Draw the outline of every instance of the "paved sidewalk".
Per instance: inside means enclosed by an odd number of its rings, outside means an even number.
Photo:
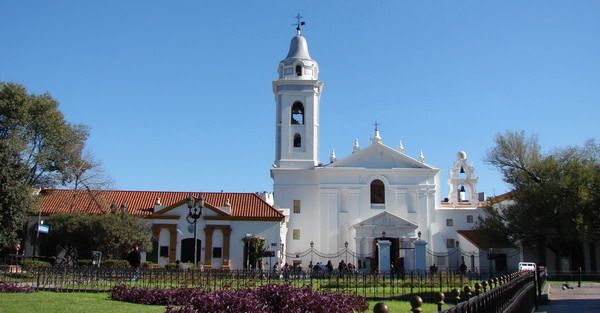
[[[563,290],[562,284],[549,284],[548,287],[549,305],[539,305],[537,312],[560,313],[574,312],[577,313],[595,313],[600,312],[600,283],[582,283],[582,287],[577,287],[577,282],[569,284],[575,288]]]

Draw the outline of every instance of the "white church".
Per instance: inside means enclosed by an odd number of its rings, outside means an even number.
[[[90,193],[80,190],[45,189],[40,191],[40,215],[31,217],[29,224],[41,223],[43,217],[62,212],[77,212],[89,214],[103,214],[107,212],[135,215],[150,228],[153,250],[143,254],[144,260],[163,266],[177,261],[197,263],[208,269],[241,269],[250,267],[246,244],[252,237],[264,241],[266,249],[274,254],[265,265],[299,264],[306,268],[310,264],[346,261],[361,270],[388,271],[392,269],[426,270],[434,265],[439,268],[457,268],[463,264],[470,270],[489,269],[498,270],[515,268],[523,253],[511,244],[491,242],[472,229],[483,211],[484,197],[476,191],[477,179],[465,152],[457,152],[448,183],[451,191],[445,200],[441,195],[440,168],[426,163],[422,153],[415,158],[405,154],[401,141],[397,148],[388,147],[376,127],[368,145],[362,147],[355,141],[352,154],[338,160],[333,151],[327,165],[319,161],[320,99],[324,83],[318,79],[319,69],[317,62],[310,57],[306,40],[299,29],[291,41],[288,56],[278,64],[278,80],[272,82],[275,99],[275,161],[270,171],[274,181],[273,194],[209,192],[171,192],[107,190]],[[200,217],[194,227],[190,224],[191,198],[193,203],[202,203]],[[40,245],[37,255],[51,256],[53,252]],[[26,249],[29,256],[34,249],[30,239]]]
[[[401,141],[397,149],[385,145],[377,126],[368,145],[361,147],[356,139],[352,154],[338,160],[333,150],[328,165],[319,161],[320,99],[324,83],[318,79],[319,71],[318,63],[310,57],[307,42],[298,26],[296,36],[292,38],[288,54],[278,65],[278,79],[272,83],[276,104],[275,161],[270,173],[274,181],[274,207],[290,212],[287,223],[287,234],[283,242],[284,262],[306,266],[310,262],[344,261],[352,263],[361,269],[391,270],[389,267],[424,270],[434,265],[440,268],[455,268],[465,264],[469,269],[494,267],[499,269],[516,267],[520,257],[519,250],[509,245],[500,245],[488,242],[472,229],[483,209],[484,195],[476,193],[477,178],[474,174],[474,167],[468,164],[466,152],[457,152],[448,182],[451,191],[446,200],[440,194],[440,168],[426,163],[422,152],[416,159],[405,154]]]

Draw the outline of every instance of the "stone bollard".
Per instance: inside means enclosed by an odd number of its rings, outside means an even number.
[[[483,288],[484,293],[485,292],[487,291],[487,287],[488,285],[487,281],[484,280],[481,284]]]
[[[454,301],[454,304],[457,305],[461,298],[460,299],[461,291],[459,289],[455,288],[451,290],[451,295]]]
[[[438,292],[434,294],[434,300],[438,307],[438,311],[442,312],[442,305],[446,303],[444,303],[445,296],[443,292]]]
[[[482,288],[482,284],[478,283],[476,283],[475,286],[475,290],[476,296],[479,296],[480,293]]]
[[[373,312],[376,313],[389,313],[389,309],[387,305],[385,303],[381,302],[380,302],[376,304],[375,305],[373,308]]]
[[[463,291],[466,297],[466,301],[467,299],[467,302],[472,294],[472,288],[470,286],[466,285],[465,287],[464,285]]]
[[[422,311],[421,307],[423,303],[423,301],[421,297],[417,296],[413,296],[410,301],[411,307],[412,307],[411,312],[416,313],[416,312],[420,312]]]

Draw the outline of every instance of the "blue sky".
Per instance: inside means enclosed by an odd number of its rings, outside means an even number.
[[[300,12],[307,24],[303,29],[311,55],[320,65],[320,80],[325,82],[321,105],[321,162],[327,163],[332,148],[339,159],[351,153],[355,137],[366,148],[377,120],[385,144],[395,148],[402,139],[407,154],[416,158],[422,148],[427,162],[442,169],[442,197],[448,196],[447,173],[458,150],[465,150],[479,177],[478,191],[493,195],[508,191],[498,172],[482,162],[486,152],[493,144],[493,135],[506,130],[521,130],[538,135],[544,149],[582,144],[586,139],[597,138],[600,95],[600,1],[373,1],[277,1],[4,1],[0,6],[0,80],[19,82],[35,93],[50,92],[60,103],[60,108],[70,122],[88,124],[92,132],[87,145],[115,182],[115,188],[129,190],[255,192],[273,190],[269,170],[274,160],[274,101],[271,84],[277,77],[277,64],[287,55],[290,39],[294,36],[293,17]]]

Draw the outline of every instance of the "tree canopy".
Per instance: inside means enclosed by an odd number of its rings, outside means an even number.
[[[31,94],[21,84],[0,82],[0,130],[1,156],[0,169],[2,184],[0,188],[0,229],[0,249],[13,246],[22,234],[23,224],[29,214],[37,210],[35,197],[33,193],[34,188],[66,186],[76,189],[86,189],[91,194],[110,185],[109,181],[104,176],[99,162],[95,161],[92,155],[83,149],[89,134],[87,125],[68,123],[58,108],[58,102],[47,93],[41,95]],[[107,208],[99,207],[102,211],[107,212]]]
[[[70,164],[76,159],[80,159],[84,144],[88,136],[88,128],[81,124],[72,124],[66,121],[63,115],[58,109],[58,102],[47,93],[40,95],[30,94],[21,84],[0,82],[0,140],[4,141],[13,149],[19,153],[20,161],[28,170],[28,174],[22,183],[34,187],[50,187],[67,182],[73,179],[68,170]]]
[[[92,251],[101,251],[104,258],[115,259],[124,258],[133,245],[138,245],[141,250],[150,251],[152,247],[149,237],[149,230],[145,224],[140,223],[137,217],[128,215],[112,214],[104,214],[98,215],[78,213],[58,213],[47,218],[45,222],[51,229],[46,238],[46,246],[49,254],[58,255],[59,251],[64,251],[66,262],[79,258],[90,259]]]
[[[505,181],[510,185],[513,191],[509,193],[509,200],[501,203],[491,203],[486,209],[486,216],[479,221],[479,227],[497,236],[521,242],[525,245],[551,248],[558,256],[573,254],[574,242],[592,242],[598,239],[600,222],[600,147],[595,141],[590,140],[580,147],[558,148],[546,153],[542,152],[536,136],[528,136],[523,132],[506,132],[495,137],[495,146],[488,151],[485,161],[499,169]]]
[[[6,142],[0,140],[0,166],[2,167],[0,171],[0,248],[12,248],[19,242],[18,237],[23,228],[23,224],[26,222],[28,215],[27,209],[32,209],[35,203],[35,199],[31,194],[31,190],[25,185],[20,182],[27,177],[27,170],[20,162],[18,153],[12,149]]]

